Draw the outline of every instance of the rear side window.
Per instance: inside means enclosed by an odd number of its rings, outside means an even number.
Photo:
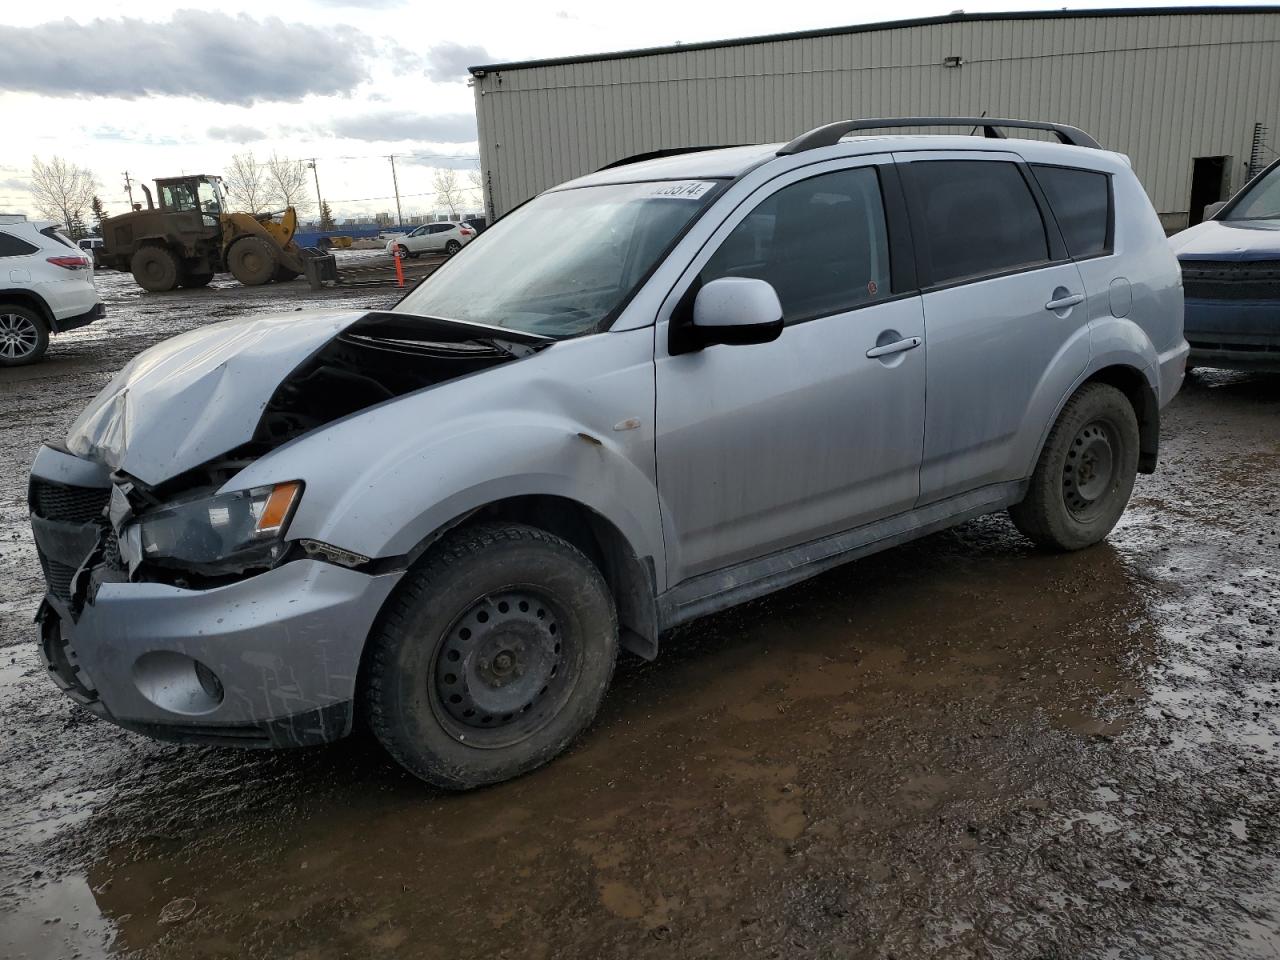
[[[73,249],[79,249],[70,239],[58,231],[57,227],[52,226],[42,229],[40,232],[43,236],[61,243],[64,245]]]
[[[1016,163],[990,160],[930,160],[902,164],[913,206],[914,241],[927,260],[932,285],[1002,273],[1048,261],[1049,251],[1045,226],[1035,199]]]
[[[768,280],[777,292],[787,324],[842,312],[890,296],[891,282],[886,224],[878,177],[874,168],[861,167],[817,176],[784,187],[762,202],[729,234],[700,274],[702,284],[728,275]]]
[[[1039,165],[1032,165],[1033,172],[1045,194],[1063,235],[1069,253],[1074,259],[1100,255],[1110,251],[1111,241],[1112,207],[1110,178],[1106,174],[1081,169]]]
[[[10,234],[0,231],[0,257],[9,257],[29,255],[38,251],[38,247]]]

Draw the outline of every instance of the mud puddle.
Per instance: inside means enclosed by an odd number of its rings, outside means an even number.
[[[21,482],[35,442],[65,425],[127,349],[105,343],[84,353],[95,375],[34,379],[0,440],[6,457],[0,490],[0,564],[10,575],[0,599],[0,828],[0,954],[17,956],[260,957],[1268,957],[1280,952],[1277,808],[1280,804],[1280,563],[1280,379],[1214,373],[1190,384],[1167,414],[1162,470],[1139,481],[1132,509],[1109,542],[1079,555],[1051,556],[1032,551],[1002,518],[990,518],[847,567],[780,595],[682,629],[655,664],[624,661],[598,723],[569,755],[521,781],[461,797],[430,792],[401,773],[366,736],[317,750],[266,755],[155,744],[79,715],[40,674],[27,623],[41,588],[24,523]],[[141,339],[185,321],[186,300],[135,320]],[[161,923],[167,904],[191,899],[195,910],[176,923]]]

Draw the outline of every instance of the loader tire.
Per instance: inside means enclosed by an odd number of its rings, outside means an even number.
[[[138,285],[151,292],[164,292],[172,290],[183,281],[183,272],[181,263],[171,250],[161,246],[148,245],[140,248],[135,252],[131,260],[131,271]]]
[[[269,242],[259,237],[249,236],[237,240],[230,249],[228,263],[231,272],[237,281],[246,286],[256,286],[264,284],[273,279],[279,266],[278,252]]]

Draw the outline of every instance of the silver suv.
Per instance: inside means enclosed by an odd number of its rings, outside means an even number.
[[[1072,127],[1021,121],[915,118],[832,123],[787,144],[693,151],[621,163],[548,191],[502,219],[389,311],[291,313],[209,325],[147,350],[122,370],[75,422],[64,444],[40,449],[30,477],[31,520],[49,588],[37,620],[51,677],[97,716],[161,738],[254,746],[303,745],[342,737],[361,715],[398,761],[425,781],[452,789],[489,784],[526,772],[558,754],[589,724],[608,686],[619,647],[650,658],[672,626],[788,586],[840,563],[1005,508],[1021,531],[1046,549],[1078,550],[1104,539],[1124,510],[1137,472],[1156,468],[1160,410],[1179,389],[1186,361],[1179,268],[1129,163]],[[987,136],[848,136],[909,124],[978,126]],[[999,138],[999,131],[1029,127],[1059,140]]]

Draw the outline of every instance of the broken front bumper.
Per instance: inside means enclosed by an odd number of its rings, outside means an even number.
[[[370,575],[313,559],[297,560],[226,585],[199,590],[152,582],[127,582],[112,551],[113,534],[94,513],[95,503],[105,507],[110,487],[92,486],[94,466],[64,453],[44,447],[32,470],[33,526],[49,590],[39,612],[41,650],[52,678],[64,691],[94,713],[121,726],[161,738],[255,746],[292,746],[329,741],[349,733],[359,664],[365,641],[380,608],[402,574]]]

